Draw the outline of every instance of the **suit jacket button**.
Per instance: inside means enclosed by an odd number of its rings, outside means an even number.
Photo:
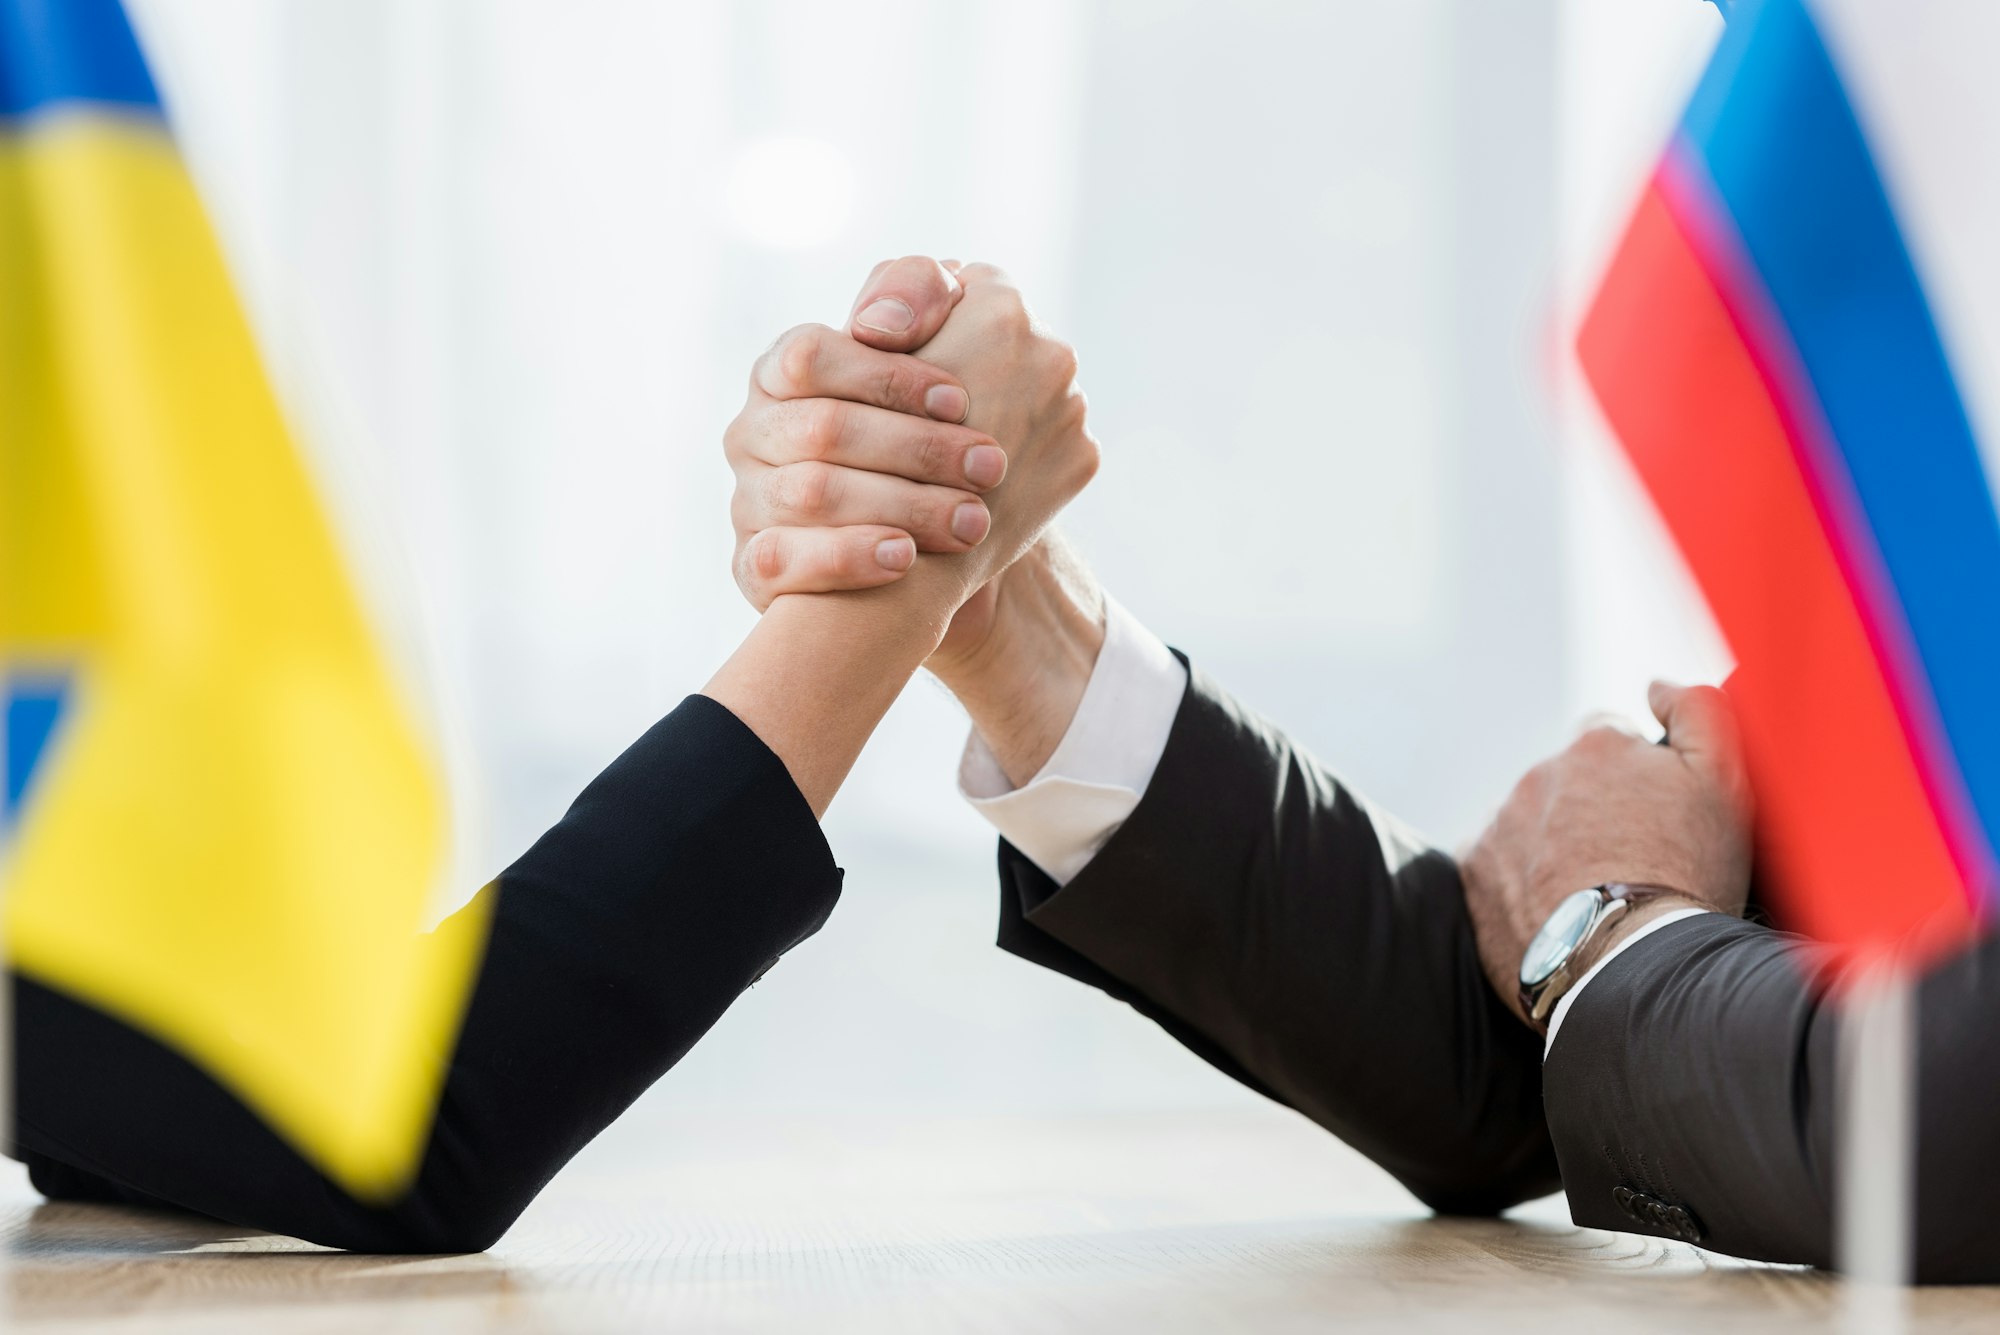
[[[1635,1194],[1631,1189],[1620,1186],[1615,1188],[1612,1194],[1615,1202],[1622,1212],[1629,1217],[1635,1216],[1634,1203]]]

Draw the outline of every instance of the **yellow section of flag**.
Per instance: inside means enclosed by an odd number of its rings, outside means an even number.
[[[71,699],[5,852],[6,941],[17,968],[164,1039],[222,1081],[347,1190],[378,1200],[397,1192],[415,1169],[485,936],[484,909],[460,913],[435,935],[420,930],[445,840],[438,776],[367,624],[317,495],[272,394],[203,209],[174,147],[156,120],[86,113],[44,115],[30,133],[0,137],[0,667],[50,663],[72,673]]]

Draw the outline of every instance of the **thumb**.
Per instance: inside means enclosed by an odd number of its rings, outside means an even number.
[[[1666,730],[1666,744],[1686,757],[1699,759],[1734,776],[1740,770],[1741,744],[1733,708],[1727,696],[1717,688],[1706,686],[1685,687],[1657,680],[1649,686],[1648,696],[1652,712]]]
[[[855,303],[848,331],[858,341],[883,351],[912,352],[927,343],[940,329],[964,292],[955,274],[933,258],[913,256],[877,264]]]

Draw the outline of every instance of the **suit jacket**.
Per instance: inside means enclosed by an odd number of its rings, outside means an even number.
[[[1490,1213],[1563,1187],[1577,1224],[1678,1238],[1741,1256],[1825,1265],[1831,1261],[1833,1062],[1840,1016],[1825,1001],[1825,958],[1797,938],[1720,914],[1673,923],[1638,942],[1576,998],[1544,1065],[1541,1039],[1514,1018],[1485,984],[1455,862],[1424,848],[1195,668],[1165,751],[1140,805],[1080,874],[1061,888],[1003,841],[1000,946],[1127,1000],[1220,1070],[1317,1121],[1390,1172],[1439,1212]],[[1925,1280],[2000,1280],[2000,1215],[1989,1208],[2000,1091],[1999,944],[1989,942],[1940,967],[1921,983],[1917,1268]]]
[[[1540,1040],[1509,1014],[1484,981],[1455,865],[1447,855],[1421,845],[1191,666],[1190,683],[1164,752],[1141,803],[1086,868],[1061,888],[1011,846],[1001,844],[1001,946],[1088,983],[1134,1005],[1224,1072],[1313,1119],[1374,1159],[1433,1209],[1489,1214],[1558,1188],[1557,1163],[1542,1110]]]
[[[718,702],[693,695],[623,753],[483,896],[494,900],[486,954],[455,1045],[416,1181],[388,1202],[352,1198],[212,1077],[158,1038],[27,976],[13,980],[16,1113],[10,1150],[51,1198],[170,1206],[339,1248],[388,1252],[460,1252],[486,1249],[569,1159],[685,1054],[744,989],[828,918],[842,880],[812,812],[779,757]]]

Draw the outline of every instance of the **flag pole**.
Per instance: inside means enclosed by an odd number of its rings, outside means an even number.
[[[12,1018],[13,982],[12,961],[5,930],[8,890],[7,873],[12,814],[5,809],[7,787],[12,781],[8,726],[11,710],[7,705],[5,662],[0,662],[0,1144],[15,1145],[14,1059],[13,1054],[14,1027]],[[0,1248],[0,1267],[4,1267],[5,1248]]]
[[[9,886],[7,876],[11,814],[0,805],[0,1145],[16,1146],[15,1136],[13,988],[12,961],[5,930]],[[8,735],[9,710],[6,700],[6,664],[0,660],[0,804],[4,803],[12,779]],[[7,1282],[14,1245],[0,1246],[0,1283]]]
[[[1905,962],[1892,954],[1868,963],[1847,997],[1837,1056],[1838,1103],[1836,1119],[1838,1191],[1835,1203],[1835,1260],[1844,1276],[1843,1325],[1855,1335],[1897,1335],[1909,1327],[1908,1288],[1913,1276],[1914,1207],[1916,1010],[1912,975]]]

